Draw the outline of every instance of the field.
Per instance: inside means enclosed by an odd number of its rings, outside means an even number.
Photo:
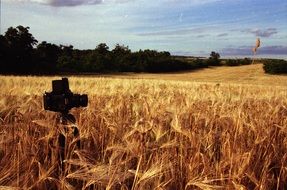
[[[198,71],[190,72],[169,73],[163,74],[157,75],[159,74],[135,74],[117,75],[119,76],[111,75],[106,75],[105,77],[119,78],[140,79],[149,79],[170,80],[174,80],[200,82],[224,83],[243,84],[264,85],[283,86],[287,87],[287,76],[281,75],[269,75],[264,72],[262,64],[254,64],[250,65],[235,67],[226,66],[210,68],[206,68]]]
[[[221,68],[222,75],[215,74],[212,69],[189,73],[156,75],[150,74],[96,77],[70,77],[70,88],[75,93],[87,93],[89,97],[89,107],[75,109],[70,112],[75,115],[80,133],[79,139],[73,139],[67,132],[66,154],[63,169],[59,166],[57,137],[63,130],[63,126],[57,123],[57,114],[43,110],[42,101],[42,92],[51,91],[51,81],[60,77],[22,77],[0,76],[0,189],[163,189],[287,189],[287,76],[274,76],[264,75],[259,69],[259,65],[237,67],[242,74],[226,72],[226,68]],[[77,140],[81,141],[81,148],[76,147]]]

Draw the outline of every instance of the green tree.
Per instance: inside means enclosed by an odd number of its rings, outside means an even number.
[[[101,43],[96,47],[95,51],[97,51],[97,53],[104,55],[108,54],[109,52],[109,48],[106,43]]]
[[[112,70],[119,71],[131,71],[130,67],[131,61],[131,51],[128,46],[127,46],[116,44],[115,48],[111,51],[112,60],[113,64],[111,65],[113,66]]]
[[[8,66],[9,60],[9,47],[8,43],[6,39],[3,35],[0,35],[0,61],[1,59],[0,64],[0,72],[2,73],[6,73],[8,70],[9,64]]]
[[[208,65],[215,66],[219,66],[220,64],[220,54],[216,52],[212,51],[208,60],[207,61]]]
[[[17,49],[21,48],[22,50],[27,51],[31,51],[33,48],[37,43],[38,42],[29,31],[30,28],[28,27],[24,27],[20,25],[15,28],[12,27],[8,28],[8,29],[5,34],[5,38],[6,38],[10,46],[11,47]]]
[[[265,72],[265,73],[276,74],[287,74],[287,62],[286,60],[278,59],[266,59],[268,60],[263,60],[263,68]]]
[[[28,73],[33,72],[33,68],[35,61],[33,55],[34,51],[34,47],[37,43],[38,42],[29,31],[30,27],[24,27],[20,25],[15,28],[11,27],[7,30],[4,37],[5,37],[8,46],[7,55],[7,59],[6,61],[10,64],[7,67],[8,72],[16,72],[23,73],[21,72]]]
[[[212,51],[210,55],[210,58],[215,59],[219,59],[220,58],[220,54],[216,52]]]
[[[74,50],[72,45],[60,45],[60,56],[58,57],[57,64],[57,69],[61,71],[68,72],[75,72],[79,71],[79,67],[77,62],[74,58],[74,54],[73,56]]]
[[[58,59],[59,55],[60,57],[61,51],[60,47],[54,44],[48,43],[45,41],[44,41],[37,45],[36,53],[38,62],[37,67],[38,69],[47,72],[55,72],[56,70],[56,68]]]

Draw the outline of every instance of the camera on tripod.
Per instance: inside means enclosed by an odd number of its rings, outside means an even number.
[[[60,172],[64,170],[65,166],[64,161],[67,156],[66,150],[70,151],[69,147],[66,142],[76,142],[75,144],[77,148],[80,148],[80,141],[79,136],[80,138],[79,130],[76,124],[76,120],[74,116],[68,112],[69,110],[75,107],[86,107],[88,104],[88,98],[87,94],[73,94],[69,88],[68,78],[62,78],[62,80],[52,80],[52,92],[45,92],[43,96],[44,108],[46,110],[57,112],[59,113],[57,120],[61,124],[62,130],[58,134],[58,146],[59,148],[56,154],[58,157],[59,165],[62,169],[57,171],[57,175],[60,176]],[[69,139],[71,136],[72,131],[73,140]],[[68,125],[68,122],[72,123],[74,125]]]
[[[64,114],[69,112],[69,110],[75,107],[87,107],[88,103],[88,98],[87,94],[73,94],[69,88],[68,78],[62,78],[62,80],[53,80],[52,83],[52,92],[45,92],[44,97],[43,95],[44,109],[47,110],[56,112],[65,113]]]

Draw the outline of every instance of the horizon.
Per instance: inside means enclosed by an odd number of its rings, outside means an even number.
[[[168,51],[174,55],[201,56],[209,56],[211,51],[216,51],[223,57],[252,57],[252,48],[255,44],[256,38],[260,38],[262,43],[255,57],[278,58],[287,59],[287,2],[283,0],[270,1],[266,0],[261,1],[257,0],[251,2],[246,0],[239,0],[235,1],[229,0],[161,0],[151,3],[147,0],[55,0],[3,0],[1,4],[1,34],[4,34],[9,27],[15,27],[21,25],[30,27],[30,32],[39,42],[44,41],[56,44],[72,45],[77,49],[93,49],[100,43],[105,43],[112,49],[117,43],[128,46],[133,52],[142,49],[152,49],[160,51]]]

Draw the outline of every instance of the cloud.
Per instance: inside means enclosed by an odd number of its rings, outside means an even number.
[[[55,7],[68,6],[74,6],[88,4],[97,4],[102,3],[102,0],[49,0],[48,5],[55,6]]]
[[[168,3],[183,4],[196,5],[200,5],[205,4],[217,2],[222,0],[159,0],[162,1],[164,3]]]
[[[287,46],[265,46],[267,47],[262,47],[262,49],[258,51],[261,51],[262,54],[267,54],[282,55],[287,55]]]
[[[245,55],[252,55],[252,47],[250,46],[242,46],[240,47],[230,48],[226,48],[222,49],[220,53],[226,56],[227,55],[236,55],[240,56]],[[287,46],[266,46],[258,49],[258,54],[267,55],[287,55]]]
[[[128,2],[133,0],[2,0],[5,1],[9,2],[12,1],[17,2],[36,3],[52,6],[57,7],[67,7],[72,6],[87,5],[91,5],[105,3],[109,2],[114,3],[123,3]],[[183,4],[195,5],[199,5],[216,2],[221,0],[157,0],[161,3],[164,4],[168,3]],[[144,1],[147,3],[151,3],[147,0],[142,0],[140,1]]]
[[[195,37],[200,38],[204,38],[209,36],[209,34],[200,34],[202,35],[198,35]]]
[[[254,34],[257,37],[271,37],[273,35],[278,33],[277,29],[275,28],[269,28],[267,29],[248,29],[242,30],[242,32]]]
[[[252,55],[252,47],[250,46],[251,47],[247,46],[243,46],[241,47],[235,47],[229,48],[225,48],[220,51],[220,54],[225,55],[239,55],[237,56],[244,55]]]
[[[217,37],[224,37],[228,36],[228,33],[220,33],[222,34],[218,34]]]
[[[163,36],[180,35],[187,35],[193,33],[200,33],[204,31],[206,29],[202,28],[192,28],[188,29],[184,29],[168,30],[152,32],[141,33],[137,34],[140,36]]]
[[[33,3],[37,3],[51,6],[56,7],[67,7],[83,5],[91,5],[100,4],[105,2],[122,3],[129,1],[130,0],[11,0],[15,2]]]

